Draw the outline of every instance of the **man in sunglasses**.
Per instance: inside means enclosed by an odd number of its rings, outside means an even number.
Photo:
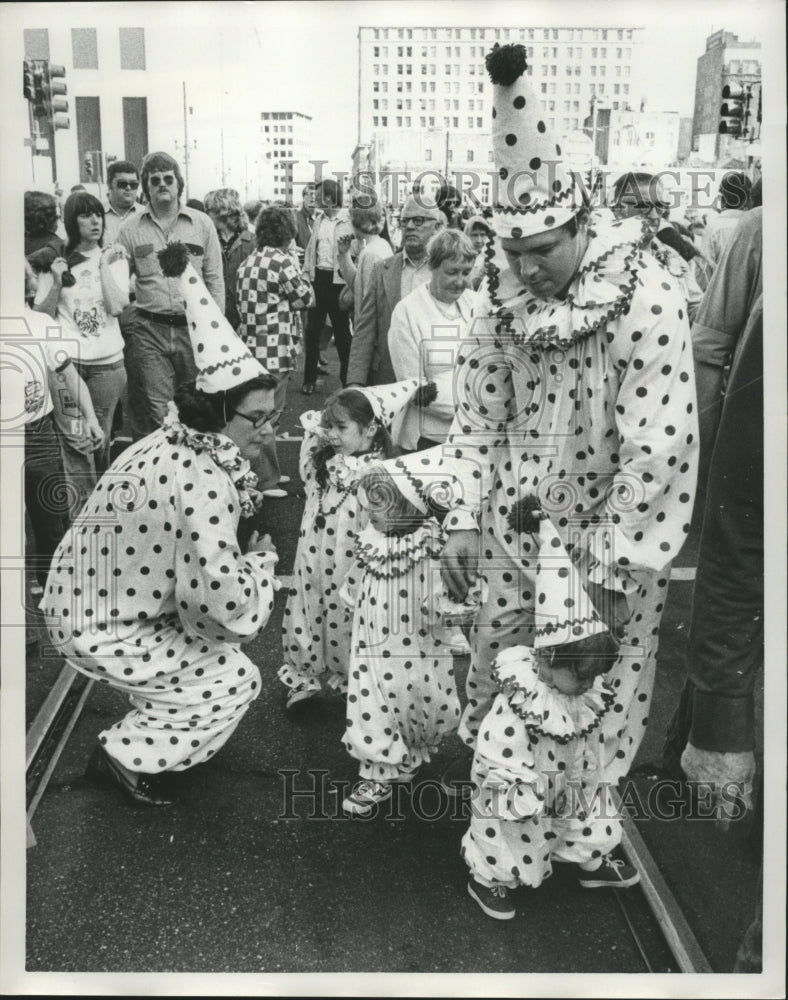
[[[444,213],[434,204],[410,195],[403,206],[400,218],[402,234],[402,249],[391,257],[380,261],[375,265],[368,290],[364,296],[359,313],[355,318],[355,329],[348,366],[347,385],[366,385],[387,384],[396,381],[388,345],[388,334],[393,310],[400,300],[420,285],[430,280],[431,273],[426,261],[426,248],[430,238],[447,222]]]
[[[141,207],[137,202],[140,185],[138,170],[130,161],[115,160],[107,169],[108,202],[106,206],[104,238],[104,245],[108,246],[116,242],[121,224],[135,214]]]
[[[180,281],[164,277],[156,254],[170,242],[181,241],[189,251],[190,261],[223,313],[225,308],[225,292],[221,248],[215,226],[206,214],[181,204],[184,182],[177,162],[165,152],[154,152],[145,157],[141,170],[141,186],[149,205],[137,209],[121,226],[118,236],[130,259],[130,268],[136,279],[136,301],[133,321],[124,333],[126,340],[125,358],[128,377],[129,411],[132,437],[136,440],[150,433],[160,425],[177,388],[195,377],[194,359],[190,342]]]

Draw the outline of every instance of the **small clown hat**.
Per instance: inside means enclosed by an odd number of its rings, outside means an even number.
[[[427,514],[431,504],[446,508],[452,508],[461,497],[464,488],[459,478],[455,475],[451,466],[443,463],[444,447],[440,445],[428,449],[403,455],[397,458],[380,462],[379,466],[386,470],[392,478],[401,494],[420,511]]]
[[[395,419],[412,401],[417,391],[424,384],[421,380],[415,378],[378,386],[362,387],[354,387],[367,397],[379,422],[386,427],[390,427]]]
[[[586,591],[579,574],[553,524],[542,512],[536,496],[527,496],[518,501],[510,512],[508,521],[513,530],[537,534],[539,548],[535,574],[535,623],[534,646],[538,649],[572,643],[593,635],[609,631],[600,618]]]
[[[492,136],[495,161],[499,176],[493,221],[496,233],[501,238],[521,238],[552,230],[569,221],[576,213],[573,180],[561,160],[562,152],[544,119],[540,100],[528,81],[525,46],[519,45],[496,45],[486,57],[486,66],[493,85]]]
[[[172,242],[157,254],[165,277],[180,277],[193,352],[197,369],[196,388],[207,393],[214,393],[228,390],[262,374],[266,374],[266,369],[257,361],[226,319],[189,260],[188,251],[182,243]]]

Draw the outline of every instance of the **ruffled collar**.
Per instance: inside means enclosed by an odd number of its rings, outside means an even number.
[[[358,533],[356,540],[356,556],[369,574],[376,578],[394,578],[407,574],[414,565],[424,560],[438,557],[445,543],[445,533],[436,520],[428,519],[413,532],[403,535],[387,535],[380,532],[370,524]]]
[[[498,240],[489,240],[486,252],[485,284],[482,293],[487,299],[487,309],[478,309],[477,316],[487,315],[498,319],[497,332],[507,331],[515,342],[535,346],[565,348],[598,332],[627,310],[636,288],[638,271],[644,264],[644,235],[647,231],[643,222],[636,217],[612,222],[601,216],[594,216],[589,225],[589,244],[566,298],[537,298],[524,288],[511,272]]]
[[[169,402],[167,413],[162,424],[166,439],[173,444],[184,445],[198,454],[205,453],[219,466],[226,471],[237,488],[242,515],[247,517],[253,515],[262,502],[262,494],[256,488],[259,479],[252,470],[248,461],[242,457],[237,445],[228,437],[222,433],[200,432],[185,425],[180,421],[174,402]]]
[[[586,736],[596,728],[615,700],[615,696],[607,684],[598,676],[589,690],[579,695],[567,695],[558,691],[539,678],[533,651],[530,647],[519,645],[503,651],[492,664],[491,674],[496,684],[518,716],[525,721],[531,731],[551,738],[562,744]]]

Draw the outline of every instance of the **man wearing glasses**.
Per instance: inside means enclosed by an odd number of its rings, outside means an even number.
[[[107,170],[108,201],[106,206],[104,240],[104,245],[108,246],[116,242],[121,224],[135,214],[141,207],[137,202],[140,184],[137,168],[130,161],[113,161]]]
[[[393,310],[399,301],[420,285],[429,281],[431,273],[426,261],[426,248],[430,239],[446,222],[442,210],[410,195],[406,201],[401,212],[402,249],[391,257],[376,263],[368,290],[362,301],[360,312],[355,319],[355,329],[348,366],[347,385],[372,385],[387,384],[396,381],[388,345],[388,334]]]
[[[126,249],[136,281],[136,307],[132,322],[124,332],[126,339],[125,359],[128,376],[129,410],[132,436],[135,441],[156,429],[161,423],[177,388],[195,377],[194,359],[188,331],[180,279],[167,278],[162,273],[156,253],[174,240],[185,244],[190,254],[190,261],[223,313],[225,308],[225,294],[221,248],[215,227],[206,214],[181,204],[184,182],[176,161],[163,151],[146,155],[141,168],[141,185],[149,206],[140,208],[121,225],[118,240]]]

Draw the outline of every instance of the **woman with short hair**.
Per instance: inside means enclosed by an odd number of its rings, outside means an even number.
[[[350,223],[353,229],[353,235],[347,234],[338,239],[338,260],[340,271],[353,298],[353,316],[359,314],[364,296],[370,286],[372,273],[378,261],[387,259],[393,255],[392,246],[381,236],[386,223],[383,207],[378,201],[371,205],[358,202],[349,211]],[[351,249],[354,238],[360,249],[356,262],[352,260]]]
[[[477,253],[469,238],[460,230],[443,228],[431,238],[426,249],[430,280],[415,289],[398,303],[393,312],[388,337],[392,363],[397,379],[418,378],[436,383],[438,395],[434,402],[418,411],[413,408],[407,412],[400,428],[396,430],[395,443],[405,449],[420,450],[445,442],[455,411],[453,380],[459,345],[464,338],[473,317],[476,297],[470,286],[470,278]]]

